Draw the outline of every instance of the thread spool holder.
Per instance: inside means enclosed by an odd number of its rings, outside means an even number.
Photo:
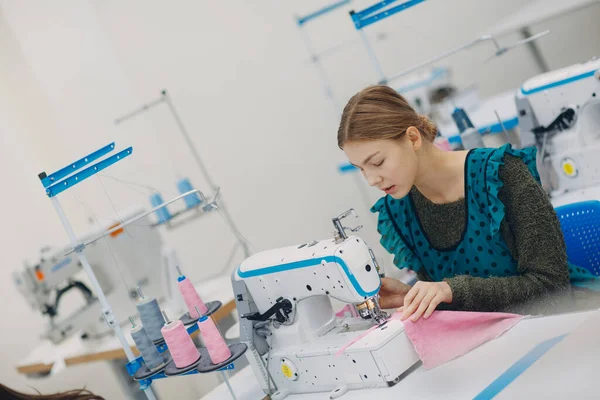
[[[95,295],[98,299],[102,308],[102,314],[108,326],[113,330],[129,361],[135,363],[136,359],[125,337],[112,308],[89,262],[85,253],[86,242],[82,242],[76,234],[58,199],[57,195],[65,191],[132,154],[132,146],[110,156],[103,158],[107,154],[115,150],[115,143],[113,142],[62,168],[50,174],[42,172],[38,175],[46,194],[50,199],[59,218],[71,242],[72,248],[70,252],[75,252],[91,283]],[[156,396],[149,384],[141,388],[149,400],[156,400]],[[121,223],[121,228],[127,224]],[[101,235],[97,240],[105,236]]]
[[[203,314],[199,318],[195,318],[191,317],[189,312],[184,313],[179,319],[186,326],[197,323],[202,316],[210,316],[216,312],[220,308],[222,304],[220,301],[213,301],[205,303],[205,304],[208,309],[207,313]]]
[[[217,208],[209,205],[217,205],[216,201],[219,195],[219,186],[214,182],[186,128],[167,90],[163,89],[158,98],[144,104],[132,111],[117,118],[114,122],[118,125],[147,112],[161,105],[166,105],[176,125],[179,132],[184,139],[189,150],[198,168],[208,185],[214,194],[213,198],[210,202],[203,198],[203,194],[199,191],[197,192],[202,201],[195,207],[187,208],[176,216],[188,215],[189,217],[177,223],[170,221],[177,215],[173,215],[164,225],[170,230]],[[221,198],[218,203],[218,210],[234,236],[236,241],[234,245],[231,254],[235,253],[239,246],[243,253],[244,259],[251,255],[250,246],[248,242],[245,238],[239,231],[233,219],[227,209],[225,202]],[[207,211],[208,206],[211,210]]]
[[[46,194],[50,199],[59,218],[72,244],[72,248],[67,254],[75,253],[79,260],[90,281],[95,294],[101,304],[103,316],[108,326],[113,330],[129,361],[126,365],[127,372],[133,377],[144,366],[142,357],[135,357],[109,302],[85,254],[86,247],[109,234],[126,226],[172,203],[189,195],[200,194],[200,190],[191,190],[177,197],[154,208],[148,212],[121,223],[94,238],[84,241],[80,240],[73,229],[57,197],[61,193],[114,164],[122,160],[132,154],[132,147],[127,148],[111,156],[103,157],[116,149],[113,142],[62,168],[50,174],[42,172],[38,175]],[[139,381],[141,389],[149,400],[157,400],[151,386],[152,379],[158,379],[167,376],[159,369],[151,373],[149,377]],[[224,371],[234,369],[234,357],[231,357],[226,365],[219,369],[223,374],[227,383],[227,378]],[[170,358],[166,352],[168,345],[164,344],[157,346],[158,352]],[[197,330],[199,325],[195,324],[187,328],[188,334]],[[200,373],[197,369],[185,373],[190,374]],[[235,395],[230,387],[231,396],[235,399]],[[142,376],[141,372],[138,377]]]
[[[201,355],[199,362],[185,369],[181,369],[181,372],[176,374],[166,374],[164,370],[169,368],[169,363],[163,369],[152,372],[148,370],[143,363],[142,357],[140,356],[133,360],[125,364],[126,368],[129,374],[139,383],[142,390],[150,386],[153,380],[167,378],[171,376],[194,375],[200,373],[208,373],[216,371],[224,372],[235,368],[234,361],[243,355],[247,349],[247,345],[243,343],[235,343],[228,346],[233,355],[227,360],[219,364],[212,364],[207,349],[203,347],[198,348]],[[168,345],[164,342],[157,346],[157,350],[171,363],[173,363],[168,352]],[[190,335],[199,330],[198,323],[193,324],[185,329]],[[233,392],[231,397],[235,398]]]

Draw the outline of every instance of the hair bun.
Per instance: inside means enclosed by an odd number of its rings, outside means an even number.
[[[421,132],[429,141],[433,142],[437,135],[438,131],[437,127],[430,118],[424,115],[419,114],[419,118],[421,122],[421,126],[419,127]]]

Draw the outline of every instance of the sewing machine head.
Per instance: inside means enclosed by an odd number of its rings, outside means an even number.
[[[52,249],[43,249],[36,261],[26,262],[22,268],[13,272],[13,279],[19,291],[34,310],[48,317],[48,326],[42,336],[58,343],[77,331],[91,336],[98,336],[112,331],[103,318],[101,308],[75,253],[68,254],[73,248],[69,245]],[[100,286],[113,305],[114,309],[124,323],[128,315],[136,313],[135,305],[136,287],[141,286],[148,293],[156,293],[160,291],[161,237],[146,217],[127,227],[127,232],[119,230],[85,247],[85,253],[93,269]],[[113,224],[95,225],[88,233],[81,236],[82,241],[99,235],[111,228]],[[141,208],[137,208],[123,214],[124,218],[129,219],[145,211]],[[79,291],[82,296],[71,297],[72,290]],[[63,301],[68,296],[68,302]]]
[[[311,304],[314,309],[306,310],[312,320],[330,321],[332,312],[330,297],[355,306],[360,316],[365,319],[371,319],[378,323],[384,321],[386,316],[378,304],[378,294],[380,286],[379,268],[372,251],[361,238],[347,235],[340,221],[354,210],[332,219],[336,230],[333,238],[309,242],[259,253],[252,256],[244,261],[237,270],[237,278],[244,281],[258,309],[254,314],[243,316],[252,320],[265,320],[274,314],[276,322],[286,323],[290,318],[291,311],[285,316],[281,309],[290,310],[296,305]],[[320,301],[316,299],[306,301],[314,297],[321,297]]]
[[[600,166],[597,156],[600,146],[600,59],[593,59],[585,63],[574,65],[537,76],[525,82],[517,94],[516,102],[519,114],[519,125],[522,138],[526,138],[528,134],[533,135],[539,151],[538,157],[542,164],[540,171],[544,185],[548,191],[557,194],[571,190],[580,189],[600,183],[600,175],[595,172]]]
[[[274,399],[281,399],[292,393],[305,393],[341,389],[359,389],[363,387],[385,387],[397,383],[401,376],[419,360],[414,348],[404,333],[402,321],[388,319],[387,314],[379,308],[378,297],[381,282],[378,267],[373,253],[361,237],[347,236],[341,220],[351,214],[351,210],[333,219],[335,230],[332,238],[261,252],[247,258],[231,276],[240,322],[240,339],[250,347],[249,361],[263,389]],[[337,318],[332,306],[332,298],[353,306],[356,317]],[[362,335],[368,332],[370,337],[361,340]]]

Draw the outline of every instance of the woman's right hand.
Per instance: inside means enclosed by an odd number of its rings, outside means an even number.
[[[398,308],[404,305],[404,298],[411,288],[412,287],[396,279],[387,277],[383,277],[381,280],[381,287],[379,293],[379,304],[382,309],[393,309]]]

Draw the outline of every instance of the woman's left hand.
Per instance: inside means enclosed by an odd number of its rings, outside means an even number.
[[[443,302],[448,303],[452,303],[452,291],[447,282],[426,282],[418,281],[410,290],[406,295],[404,299],[404,306],[399,309],[402,313],[401,320],[405,320],[410,317],[412,321],[416,321],[422,316],[427,319],[433,312],[439,304]]]

